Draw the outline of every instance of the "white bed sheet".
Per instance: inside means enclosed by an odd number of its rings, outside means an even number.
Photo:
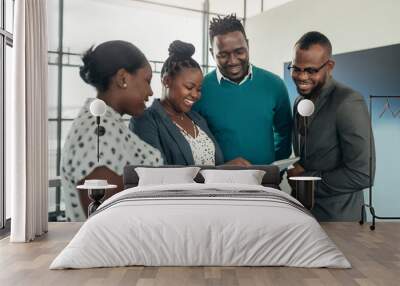
[[[106,267],[135,265],[156,266],[279,266],[349,268],[352,266],[313,217],[290,205],[256,198],[199,198],[195,197],[175,198],[157,198],[125,201],[112,205],[118,198],[135,192],[178,190],[194,190],[203,191],[209,189],[225,191],[260,190],[297,202],[294,198],[285,193],[275,189],[260,186],[231,184],[192,184],[137,187],[125,190],[111,197],[100,206],[103,210],[87,220],[72,240],[50,265],[50,269]]]

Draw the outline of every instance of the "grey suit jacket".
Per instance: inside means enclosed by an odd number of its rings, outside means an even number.
[[[361,209],[364,199],[362,190],[369,187],[373,182],[375,171],[375,150],[373,137],[368,110],[363,97],[352,89],[337,82],[333,79],[329,79],[315,102],[315,110],[312,116],[308,119],[306,141],[304,145],[304,137],[299,137],[300,127],[300,120],[305,119],[297,113],[297,104],[305,97],[299,96],[296,100],[294,106],[294,130],[293,143],[295,154],[301,157],[300,163],[306,170],[306,175],[314,175],[322,177],[316,190],[315,205],[312,211],[319,221],[352,221],[360,219]],[[304,146],[306,144],[306,157],[305,159]],[[299,140],[303,141],[301,145],[299,150]],[[372,142],[372,150],[370,146],[370,138]]]
[[[143,115],[137,118],[131,118],[129,128],[143,140],[159,150],[163,157],[165,165],[194,165],[193,155],[189,144],[180,131],[175,125],[166,113],[159,100],[155,99],[150,108],[146,109]],[[218,165],[224,163],[222,152],[219,146],[211,132],[204,118],[194,111],[191,111],[186,114],[190,119],[206,133],[214,143],[215,149],[215,164]]]

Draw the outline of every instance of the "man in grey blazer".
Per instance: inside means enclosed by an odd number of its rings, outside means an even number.
[[[312,210],[315,217],[321,221],[352,221],[359,220],[361,216],[361,207],[364,202],[362,190],[369,187],[373,182],[375,171],[375,153],[374,144],[367,106],[362,96],[350,88],[334,80],[331,74],[335,64],[332,58],[332,49],[330,41],[322,34],[318,32],[309,32],[302,36],[295,46],[295,53],[293,61],[289,67],[291,74],[299,95],[294,104],[294,132],[293,141],[294,151],[301,159],[288,173],[288,177],[297,176],[318,176],[322,178],[315,192],[315,204]],[[314,104],[315,108],[314,112],[309,118],[305,118],[298,114],[297,106],[302,99],[310,99]],[[370,146],[370,138],[372,143],[372,150]],[[306,153],[303,151],[306,144]]]

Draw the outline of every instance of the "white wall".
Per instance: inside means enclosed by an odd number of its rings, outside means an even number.
[[[247,34],[250,41],[250,55],[252,63],[269,70],[283,77],[283,63],[292,60],[292,48],[295,42],[305,33],[313,30],[317,30],[325,34],[332,42],[334,54],[366,49],[400,43],[400,1],[395,0],[295,0],[248,19],[246,26]]]

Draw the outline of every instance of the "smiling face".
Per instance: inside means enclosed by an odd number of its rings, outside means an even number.
[[[234,31],[226,34],[220,35],[215,36],[213,40],[213,46],[211,51],[219,69],[224,76],[235,82],[239,82],[247,75],[249,66],[249,57],[248,44],[246,39],[242,32],[238,31]]]
[[[292,64],[293,68],[291,74],[292,78],[296,86],[298,93],[304,96],[317,94],[323,87],[330,76],[334,66],[334,62],[330,58],[327,48],[318,44],[314,44],[307,49],[300,49],[297,45],[295,48],[295,55]],[[318,70],[317,72],[311,73],[307,72],[307,70]]]
[[[139,69],[133,73],[127,73],[125,80],[126,84],[125,95],[123,105],[124,103],[125,113],[134,116],[138,116],[142,114],[146,108],[145,103],[153,93],[150,85],[152,77],[152,71],[150,65],[146,64],[145,66]]]
[[[166,97],[169,103],[175,111],[179,113],[183,112],[185,113],[190,111],[194,103],[200,99],[201,93],[201,86],[203,78],[203,75],[200,69],[196,68],[186,68],[177,74],[172,78],[166,75],[162,83],[169,88],[169,92]]]

